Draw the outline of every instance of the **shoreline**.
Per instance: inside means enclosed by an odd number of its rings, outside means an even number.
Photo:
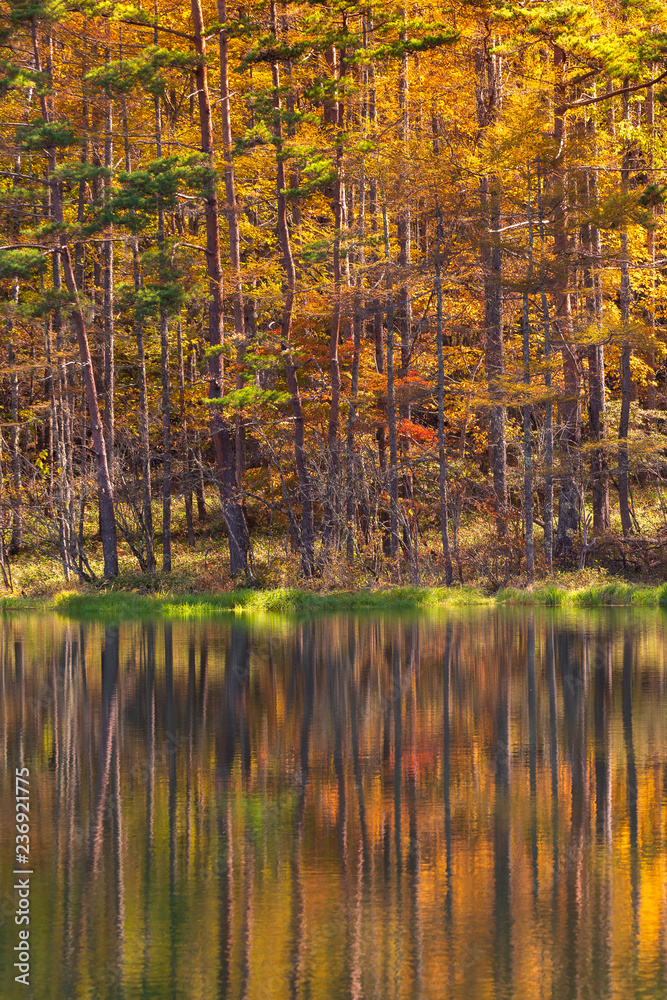
[[[295,588],[279,588],[267,590],[244,588],[216,593],[194,593],[165,590],[151,594],[111,587],[104,590],[63,591],[51,596],[5,596],[0,599],[0,610],[4,612],[53,612],[70,618],[135,618],[153,616],[172,618],[196,618],[220,615],[265,613],[291,616],[296,615],[343,612],[380,612],[473,607],[574,607],[581,608],[614,607],[667,608],[667,583],[651,585],[613,581],[581,587],[560,587],[552,582],[543,582],[529,589],[505,587],[491,594],[476,586],[430,587],[400,586],[350,591],[319,592]]]

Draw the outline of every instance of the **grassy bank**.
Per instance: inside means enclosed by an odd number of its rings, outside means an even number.
[[[118,585],[102,590],[65,591],[49,597],[9,596],[0,599],[0,608],[4,611],[54,611],[72,618],[128,618],[154,615],[178,618],[214,616],[222,614],[263,613],[298,615],[316,613],[412,610],[470,606],[617,607],[667,607],[667,584],[651,586],[612,581],[577,587],[547,583],[527,589],[505,588],[491,595],[476,587],[397,587],[369,590],[321,592],[292,588],[264,590],[248,589],[229,590],[219,593],[180,593],[175,590],[146,593],[121,589]]]
[[[66,583],[56,553],[27,546],[10,561],[12,593],[0,590],[0,611],[55,611],[71,617],[121,618],[156,615],[186,618],[245,612],[290,615],[338,612],[384,612],[471,606],[601,607],[606,606],[667,607],[667,564],[628,557],[625,563],[594,564],[597,548],[590,553],[591,564],[584,570],[561,570],[549,577],[538,558],[537,584],[527,588],[519,551],[516,547],[499,556],[494,520],[471,514],[462,519],[460,530],[461,571],[465,586],[443,587],[445,570],[439,534],[423,525],[419,550],[419,587],[390,584],[396,570],[371,547],[351,565],[337,556],[319,562],[318,578],[307,583],[302,579],[299,553],[293,551],[283,533],[256,532],[253,541],[254,566],[259,584],[251,589],[236,589],[229,573],[226,541],[222,524],[212,513],[198,527],[195,548],[189,546],[182,507],[175,503],[172,544],[172,572],[151,577],[138,573],[136,560],[124,541],[119,544],[120,575],[113,585]],[[635,508],[644,530],[656,533],[663,509],[648,490],[635,497]],[[102,577],[102,551],[92,522],[86,550],[95,575]],[[412,579],[413,567],[402,562],[403,579]],[[208,497],[209,510],[215,511],[218,497]]]
[[[449,590],[437,588],[397,587],[388,589],[321,593],[293,588],[281,588],[269,590],[240,589],[214,594],[185,594],[171,591],[149,594],[129,592],[114,588],[101,592],[90,591],[64,592],[48,599],[37,600],[26,597],[5,597],[0,602],[0,610],[51,610],[73,617],[139,617],[153,615],[182,618],[211,616],[220,614],[263,613],[290,615],[339,612],[409,610],[450,606],[490,605],[494,601],[476,588],[458,588]]]

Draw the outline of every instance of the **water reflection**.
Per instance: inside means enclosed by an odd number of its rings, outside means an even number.
[[[13,768],[27,764],[31,771],[32,961],[33,994],[41,998],[384,998],[660,997],[667,983],[667,756],[665,623],[659,614],[558,615],[486,612],[439,619],[325,618],[293,625],[280,622],[133,623],[85,627],[51,619],[5,619],[0,630],[2,787],[0,823],[4,845],[13,843]],[[0,944],[2,996],[24,995],[13,981],[13,857],[5,850],[0,861],[3,934]]]

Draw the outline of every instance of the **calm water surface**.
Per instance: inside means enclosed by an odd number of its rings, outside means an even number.
[[[0,620],[0,739],[3,779],[0,795],[0,996],[61,1000],[243,998],[322,1000],[388,998],[667,998],[667,755],[665,615],[649,612],[545,613],[485,611],[438,617],[330,617],[300,623],[234,618],[193,623],[129,622],[114,626],[72,624],[52,616]],[[30,769],[30,987],[15,983],[14,772],[24,766]]]

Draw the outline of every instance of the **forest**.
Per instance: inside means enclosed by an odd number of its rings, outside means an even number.
[[[0,0],[0,337],[0,561],[5,585],[22,553],[37,552],[58,563],[66,581],[112,579],[128,566],[147,577],[171,573],[176,547],[208,549],[230,578],[259,580],[272,541],[301,582],[334,571],[341,579],[461,582],[483,576],[498,584],[591,564],[656,573],[667,565],[665,342],[665,124],[667,100],[667,9],[653,1],[420,3],[158,0],[149,4]]]

